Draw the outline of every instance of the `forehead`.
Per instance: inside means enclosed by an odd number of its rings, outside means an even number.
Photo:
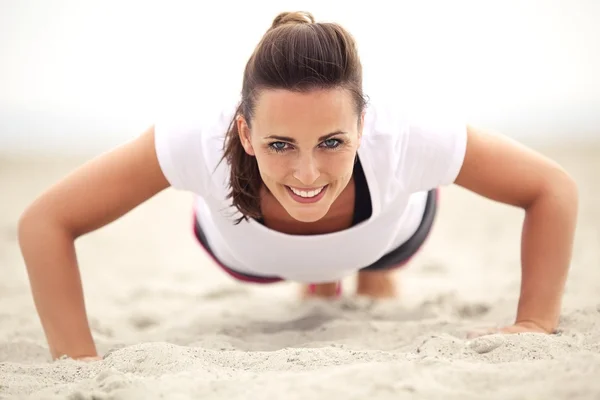
[[[352,96],[347,90],[339,89],[328,89],[326,90],[316,90],[304,93],[293,92],[286,90],[264,90],[259,96],[257,100],[254,118],[254,127],[264,135],[275,134],[283,134],[290,135],[302,133],[304,135],[313,134],[317,136],[337,130],[351,130],[356,121],[355,111]]]

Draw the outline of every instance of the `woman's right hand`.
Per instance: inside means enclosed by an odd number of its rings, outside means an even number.
[[[26,267],[34,301],[53,359],[66,355],[97,354],[86,315],[84,298],[74,243],[78,237],[98,229],[110,223],[169,186],[158,162],[154,144],[154,129],[152,127],[135,139],[86,163],[61,181],[51,187],[31,204],[20,217],[18,230],[19,243]],[[97,355],[81,359],[86,361],[96,360]]]
[[[96,356],[92,357],[83,357],[75,359],[78,361],[89,362],[97,361],[101,361],[103,358],[99,356]]]

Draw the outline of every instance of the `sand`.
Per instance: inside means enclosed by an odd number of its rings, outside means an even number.
[[[466,333],[473,329],[510,323],[515,314],[520,282],[519,245],[523,211],[487,200],[454,186],[442,190],[441,205],[433,235],[411,265],[397,274],[403,295],[394,301],[375,302],[352,296],[353,277],[344,282],[344,297],[335,301],[299,301],[297,284],[287,283],[265,286],[236,282],[209,261],[191,236],[191,195],[168,190],[104,228],[79,239],[76,243],[93,334],[104,360],[90,364],[68,360],[51,361],[34,306],[16,238],[16,222],[21,211],[38,194],[83,160],[57,159],[3,159],[0,163],[0,360],[0,398],[57,399],[297,399],[337,397],[347,399],[600,399],[600,182],[600,147],[557,148],[541,150],[563,164],[580,183],[581,209],[573,262],[564,299],[563,315],[557,335],[530,334],[485,336],[468,341]]]

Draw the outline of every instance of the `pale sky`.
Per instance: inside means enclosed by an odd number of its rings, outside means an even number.
[[[476,123],[524,140],[545,141],[562,137],[577,138],[600,136],[600,0],[491,1],[371,1],[365,2],[272,0],[256,2],[231,2],[169,1],[156,1],[0,0],[0,151],[20,152],[30,143],[35,152],[100,152],[134,136],[151,124],[157,113],[176,104],[201,104],[217,97],[237,95],[245,61],[278,11],[308,10],[318,19],[342,23],[356,37],[363,63],[366,94],[397,97],[400,107],[434,113],[457,113]]]

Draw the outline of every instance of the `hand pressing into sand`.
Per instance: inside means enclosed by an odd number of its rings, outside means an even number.
[[[77,361],[89,362],[100,361],[102,360],[102,357],[98,356],[94,356],[92,357],[86,357],[76,358]]]
[[[104,358],[97,356],[90,356],[72,357],[64,356],[62,357],[57,358],[58,360],[71,359],[75,361],[89,362],[100,361]]]
[[[520,333],[525,333],[529,332],[550,334],[551,333],[541,326],[534,322],[530,321],[524,321],[522,322],[518,322],[512,325],[507,326],[499,328],[491,328],[474,331],[468,333],[467,338],[471,339],[482,336],[499,333],[509,334]]]

